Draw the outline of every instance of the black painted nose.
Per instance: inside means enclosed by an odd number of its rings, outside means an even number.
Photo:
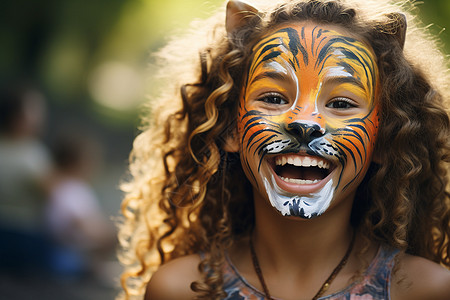
[[[320,126],[316,123],[309,124],[307,123],[298,122],[294,122],[289,124],[287,130],[298,142],[303,143],[308,143],[312,141],[317,138],[322,137],[324,133]]]

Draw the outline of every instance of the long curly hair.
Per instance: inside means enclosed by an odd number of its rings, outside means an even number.
[[[319,24],[335,24],[353,32],[372,47],[376,55],[380,76],[380,124],[375,152],[377,164],[372,164],[357,192],[351,221],[363,234],[364,239],[391,245],[407,253],[420,256],[450,267],[449,237],[450,233],[450,198],[447,173],[450,160],[450,127],[448,111],[449,92],[446,85],[449,81],[448,65],[436,42],[414,16],[414,6],[406,2],[391,4],[388,0],[365,1],[343,0],[280,0],[254,5],[260,11],[243,26],[229,35],[225,32],[225,15],[223,9],[210,19],[193,23],[191,32],[174,38],[156,55],[155,66],[161,69],[158,84],[160,90],[152,93],[149,111],[145,114],[142,131],[135,140],[130,159],[130,179],[121,186],[126,194],[122,207],[123,218],[120,225],[119,238],[122,248],[119,257],[125,268],[120,280],[125,292],[120,296],[128,299],[142,297],[146,284],[159,265],[180,256],[201,252],[205,254],[198,269],[203,271],[206,264],[212,271],[191,286],[200,299],[217,299],[223,297],[221,268],[224,261],[224,250],[239,238],[249,234],[254,223],[253,202],[250,183],[246,180],[237,154],[224,152],[224,145],[235,132],[239,94],[251,55],[251,47],[274,26],[281,23],[310,20]],[[407,20],[408,28],[404,45],[401,30],[405,24],[403,16]]]

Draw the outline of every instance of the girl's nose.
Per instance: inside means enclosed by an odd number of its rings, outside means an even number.
[[[312,121],[308,121],[295,121],[287,125],[286,131],[300,143],[308,143],[314,140],[323,136],[326,131],[317,123]]]

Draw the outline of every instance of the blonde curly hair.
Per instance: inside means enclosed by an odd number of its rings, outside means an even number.
[[[224,142],[234,133],[239,92],[254,43],[273,26],[285,22],[311,20],[320,24],[336,24],[356,33],[372,47],[377,57],[381,89],[379,134],[376,146],[380,164],[372,164],[357,192],[352,214],[352,223],[362,231],[365,239],[391,245],[411,254],[421,256],[450,267],[450,252],[449,248],[450,198],[448,188],[448,164],[450,160],[450,126],[447,108],[449,103],[449,78],[448,65],[436,42],[414,16],[415,8],[408,1],[392,4],[386,0],[361,1],[351,0],[274,0],[254,3],[260,13],[233,34],[227,35],[225,28],[225,10],[221,10],[208,20],[193,23],[191,31],[183,36],[176,36],[154,56],[160,72],[158,84],[161,88],[150,97],[149,113],[144,114],[142,131],[135,140],[130,159],[130,179],[121,186],[126,194],[123,202],[119,238],[122,248],[119,257],[125,268],[120,280],[125,292],[120,296],[127,299],[142,298],[146,284],[159,265],[180,256],[201,252],[206,254],[199,267],[200,271],[207,264],[212,272],[191,286],[201,299],[214,299],[223,297],[221,267],[224,260],[224,250],[238,238],[247,235],[253,226],[253,204],[251,188],[241,168],[238,155],[224,151]],[[408,27],[404,47],[397,39],[403,23],[400,16],[406,16]]]

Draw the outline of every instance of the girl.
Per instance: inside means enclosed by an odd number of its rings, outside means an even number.
[[[167,59],[163,67],[174,83],[173,71],[180,75],[179,94],[160,96],[154,100],[153,117],[144,131],[135,141],[131,166],[132,180],[124,187],[127,194],[123,204],[124,221],[119,235],[124,249],[121,258],[127,267],[121,278],[127,298],[136,297],[154,300],[173,299],[450,299],[450,275],[449,224],[450,218],[447,170],[450,157],[449,118],[444,108],[448,100],[446,63],[430,38],[414,24],[414,19],[400,8],[383,1],[297,0],[293,1],[274,1],[256,8],[238,1],[228,1],[225,22],[216,16],[209,21],[215,23],[210,42],[191,37],[174,41],[161,52]],[[200,41],[200,61],[194,62],[186,48],[193,41]],[[178,46],[184,49],[177,56],[170,52]],[[210,27],[200,24],[198,34]]]

